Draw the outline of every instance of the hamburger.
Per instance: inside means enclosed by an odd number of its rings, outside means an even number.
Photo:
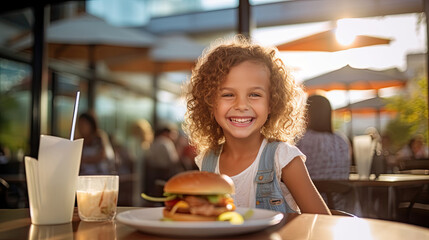
[[[169,179],[164,186],[164,198],[155,198],[142,194],[142,197],[151,201],[163,201],[165,206],[163,210],[163,214],[164,218],[176,221],[214,221],[219,220],[219,215],[229,212],[233,212],[236,208],[230,195],[235,191],[232,179],[226,175],[201,171],[187,171],[178,174]]]

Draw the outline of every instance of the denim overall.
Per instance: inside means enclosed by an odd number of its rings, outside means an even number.
[[[282,193],[279,183],[276,178],[276,173],[274,167],[274,158],[277,147],[280,142],[271,142],[266,144],[261,155],[257,173],[255,179],[256,184],[257,182],[256,195],[256,208],[268,209],[285,213],[296,213],[290,207],[285,200]],[[218,156],[213,153],[214,152],[209,152],[204,158],[202,164],[201,171],[205,171],[214,172],[216,167],[217,163]]]

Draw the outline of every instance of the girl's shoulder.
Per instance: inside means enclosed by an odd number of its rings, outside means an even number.
[[[296,149],[297,150],[299,151],[299,149],[294,145],[284,141],[268,141],[267,145],[268,144],[272,144],[276,143],[278,144],[277,147],[276,151],[283,150],[285,151],[290,150],[292,151]]]
[[[279,165],[282,168],[292,161],[294,158],[299,157],[304,161],[306,160],[306,156],[295,146],[289,143],[285,142],[279,142],[279,143],[276,150],[275,156],[275,160]]]

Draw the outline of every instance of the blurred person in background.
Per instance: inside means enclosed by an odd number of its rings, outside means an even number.
[[[154,137],[154,133],[152,127],[149,122],[145,119],[139,119],[132,125],[130,130],[131,134],[129,138],[128,147],[129,152],[131,156],[133,163],[133,168],[132,172],[134,176],[133,193],[133,206],[142,206],[143,201],[140,195],[144,190],[145,178],[145,163],[150,146],[153,141]]]
[[[113,134],[108,134],[110,142],[114,152],[114,160],[116,173],[119,177],[120,181],[119,182],[119,187],[121,194],[118,195],[118,199],[117,204],[120,206],[133,206],[134,190],[135,180],[133,175],[134,167],[134,160],[131,155],[127,147],[120,142]]]
[[[163,184],[172,176],[184,170],[181,163],[175,144],[178,137],[178,132],[177,127],[171,124],[166,124],[166,125],[155,131],[155,138],[149,149],[145,163],[145,191],[148,195],[157,196],[162,196],[163,192]]]
[[[199,170],[197,165],[195,163],[195,158],[197,155],[196,149],[194,146],[190,145],[188,137],[182,132],[180,132],[179,136],[176,142],[176,146],[179,156],[180,161],[185,171],[194,170]]]
[[[398,161],[414,160],[425,159],[429,158],[429,153],[428,148],[425,143],[423,135],[419,134],[417,134],[409,140],[408,144],[398,151],[397,156]]]
[[[1,145],[1,142],[0,144],[0,169],[2,169],[2,166],[7,164],[10,160],[10,150],[5,146]],[[0,171],[0,173],[3,173],[3,171]]]
[[[111,144],[108,136],[103,130],[99,129],[96,119],[94,115],[90,113],[84,113],[79,116],[78,123],[78,129],[79,137],[84,138],[81,163],[80,170],[80,175],[116,174],[116,169],[115,154],[113,148]]]
[[[396,155],[395,157],[396,152],[392,143],[392,140],[389,134],[384,134],[381,136],[382,154],[385,161],[385,173],[394,173],[396,166],[397,168]]]
[[[349,179],[351,160],[351,155],[350,144],[341,136],[332,130],[332,109],[329,100],[325,97],[321,95],[313,95],[308,97],[307,102],[308,107],[307,112],[307,128],[304,135],[297,144],[297,146],[307,158],[305,163],[312,180],[326,180]],[[346,201],[345,197],[340,194],[334,194],[333,199],[335,206],[328,206],[338,210],[345,210]],[[326,195],[321,193],[325,200],[327,202]]]

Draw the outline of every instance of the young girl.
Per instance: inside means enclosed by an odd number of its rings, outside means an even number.
[[[196,162],[201,171],[209,171],[229,175],[234,182],[236,190],[234,201],[238,207],[253,207],[270,209],[285,212],[297,212],[330,214],[329,210],[313,184],[304,165],[305,157],[293,144],[302,134],[304,127],[304,92],[286,72],[284,64],[278,56],[276,50],[254,44],[239,35],[229,41],[219,42],[204,52],[192,73],[187,94],[187,111],[183,127],[198,151]]]

